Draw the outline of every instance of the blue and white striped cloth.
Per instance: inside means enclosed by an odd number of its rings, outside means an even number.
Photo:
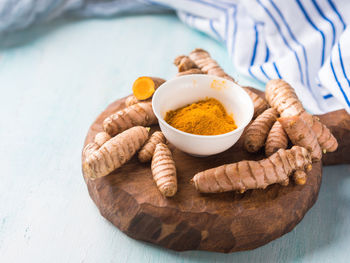
[[[108,16],[122,13],[159,12],[170,9],[175,10],[182,21],[189,26],[206,33],[224,44],[235,66],[239,71],[256,79],[265,82],[273,78],[282,78],[292,84],[307,109],[314,113],[321,113],[344,108],[350,113],[350,49],[345,47],[350,45],[350,29],[346,27],[350,16],[350,0],[344,0],[195,0],[106,0],[102,1],[94,0],[0,0],[0,33],[23,28],[33,23],[52,19],[66,13],[87,16]]]

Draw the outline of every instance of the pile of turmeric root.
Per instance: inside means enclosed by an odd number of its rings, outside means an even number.
[[[237,191],[242,193],[249,189],[265,188],[269,185],[277,183],[284,185],[288,185],[291,176],[295,183],[301,185],[305,184],[307,179],[307,172],[312,169],[312,163],[321,160],[323,153],[336,151],[338,145],[337,141],[328,128],[321,123],[318,118],[306,112],[292,87],[281,79],[268,81],[266,87],[265,100],[245,86],[245,89],[252,100],[254,105],[254,119],[244,133],[244,147],[248,152],[255,153],[264,148],[267,158],[259,161],[242,161],[217,167],[197,173],[191,180],[197,190],[204,193],[214,193],[230,191]],[[93,142],[86,145],[83,151],[83,171],[88,178],[94,179],[106,176],[126,163],[138,152],[138,158],[141,163],[151,162],[151,168],[154,181],[160,192],[166,197],[175,196],[177,188],[176,166],[166,140],[162,132],[158,131],[149,136],[149,126],[157,124],[157,119],[152,110],[152,94],[166,80],[150,77],[140,77],[133,84],[133,94],[125,100],[126,107],[106,118],[103,123],[103,132],[97,133]],[[183,55],[176,58],[174,62],[178,69],[178,76],[190,74],[206,74],[213,75],[234,81],[204,49],[196,49],[187,56]],[[288,149],[289,144],[293,146]]]
[[[156,131],[149,137],[150,126],[158,123],[157,119],[153,112],[151,101],[143,89],[148,89],[148,94],[152,95],[155,89],[165,82],[163,79],[150,77],[141,77],[135,81],[133,89],[135,95],[128,97],[125,102],[127,107],[111,115],[104,120],[103,125],[104,131],[97,133],[92,143],[87,144],[83,151],[83,169],[84,173],[88,178],[93,179],[99,178],[107,175],[120,167],[132,158],[138,151],[138,158],[141,163],[152,161],[151,167],[154,180],[160,192],[167,197],[173,196],[177,191],[177,183],[175,162],[173,160],[171,152],[166,144],[166,140],[162,132]],[[143,100],[138,99],[139,90],[140,88]]]
[[[264,189],[269,185],[277,183],[288,186],[291,175],[297,185],[305,185],[307,178],[307,172],[312,169],[312,163],[321,160],[323,153],[336,151],[338,145],[337,141],[328,128],[321,123],[317,117],[313,116],[306,112],[291,86],[281,79],[268,81],[265,93],[268,102],[271,107],[262,112],[249,126],[244,133],[244,148],[249,152],[254,153],[260,151],[265,145],[265,153],[268,158],[258,161],[242,161],[237,163],[225,165],[196,174],[193,179],[195,186],[200,192],[209,193],[214,193],[228,191],[238,191],[242,193],[249,189]],[[294,146],[290,149],[287,149],[289,144],[289,139]]]

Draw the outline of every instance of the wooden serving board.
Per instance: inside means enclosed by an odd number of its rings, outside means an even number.
[[[264,190],[250,190],[243,194],[239,194],[231,192],[219,194],[199,194],[189,181],[197,172],[227,163],[235,162],[247,159],[256,160],[264,158],[263,154],[249,154],[242,147],[242,139],[235,146],[221,154],[204,158],[197,158],[184,153],[172,147],[174,159],[177,167],[178,181],[178,193],[172,198],[166,199],[159,193],[152,179],[150,164],[141,164],[135,157],[119,169],[107,176],[93,181],[84,176],[91,197],[102,215],[130,237],[149,242],[171,249],[179,251],[190,250],[202,250],[222,252],[229,252],[253,249],[263,245],[292,230],[301,220],[317,199],[322,179],[322,163],[313,163],[313,169],[309,173],[306,185],[298,186],[291,182],[288,186],[273,185]],[[339,111],[320,116],[321,120],[332,129],[340,144],[339,150],[335,153],[327,154],[323,161],[327,164],[350,163],[350,116],[343,111]],[[125,107],[124,98],[116,101],[107,107],[94,122],[89,130],[85,141],[85,145],[93,140],[96,133],[102,131],[102,122],[110,114]],[[152,130],[160,128],[156,126]]]

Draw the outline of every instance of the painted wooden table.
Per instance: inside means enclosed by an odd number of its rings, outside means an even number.
[[[177,71],[171,63],[176,54],[186,53],[199,46],[209,50],[225,69],[243,84],[251,84],[258,88],[263,86],[236,73],[226,55],[225,49],[218,43],[184,26],[172,15],[138,16],[107,20],[87,20],[81,21],[66,19],[0,38],[0,162],[1,166],[0,181],[0,262],[204,262],[350,262],[350,165],[326,167],[318,201],[301,222],[291,233],[256,250],[231,254],[222,254],[196,251],[179,253],[130,239],[102,217],[88,195],[81,173],[80,159],[81,149],[88,127],[97,115],[111,102],[130,93],[130,85],[138,75],[155,75],[170,79]]]

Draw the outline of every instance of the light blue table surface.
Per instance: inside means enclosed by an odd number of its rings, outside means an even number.
[[[237,74],[231,65],[224,48],[220,44],[200,33],[193,31],[182,24],[172,15],[124,17],[108,20],[79,20],[67,19],[36,27],[0,39],[0,256],[0,262],[179,262],[350,262],[350,165],[344,165],[324,168],[324,177],[318,201],[301,222],[292,232],[256,250],[230,254],[224,254],[196,251],[179,253],[134,240],[126,236],[101,216],[89,196],[81,174],[80,154],[86,132],[94,119],[109,103],[130,93],[132,81],[140,75],[153,75],[171,79],[177,71],[172,62],[177,55],[190,52],[195,46],[208,49],[224,68],[242,83],[262,88],[262,85]]]

